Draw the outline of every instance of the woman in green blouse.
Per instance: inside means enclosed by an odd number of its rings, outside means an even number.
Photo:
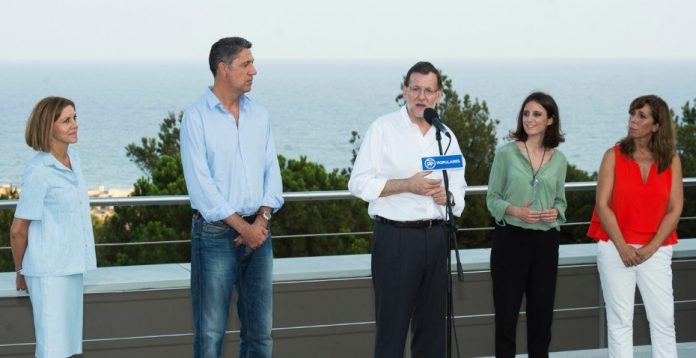
[[[511,142],[504,145],[497,150],[490,174],[487,197],[487,206],[496,223],[494,233],[490,260],[495,311],[496,357],[514,357],[516,352],[516,328],[522,297],[526,295],[527,340],[529,357],[548,357],[558,264],[559,226],[565,219],[566,200],[564,189],[567,165],[566,157],[556,148],[564,139],[560,126],[558,107],[553,98],[545,93],[535,92],[526,98],[519,112],[516,131],[510,133]]]

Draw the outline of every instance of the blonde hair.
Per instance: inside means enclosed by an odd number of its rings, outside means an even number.
[[[35,105],[28,119],[25,134],[25,140],[28,146],[38,151],[49,152],[51,149],[51,139],[53,124],[59,117],[62,112],[67,106],[71,106],[75,109],[74,102],[66,98],[51,96],[43,99]]]

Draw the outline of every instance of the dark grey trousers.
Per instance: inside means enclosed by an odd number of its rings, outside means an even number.
[[[375,222],[372,244],[372,275],[375,297],[376,327],[375,358],[403,358],[407,333],[410,324],[412,332],[411,351],[412,357],[445,357],[447,280],[448,272],[446,265],[447,246],[447,229],[441,225],[422,229],[400,228],[387,224]]]

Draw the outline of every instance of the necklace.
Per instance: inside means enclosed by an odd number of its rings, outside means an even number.
[[[530,186],[531,184],[532,188],[536,189],[540,181],[537,177],[542,165],[545,158],[546,148],[545,146],[539,166],[536,171],[534,170],[531,157],[525,140],[523,143],[525,147],[529,160],[530,167],[532,172],[532,179],[530,182]]]

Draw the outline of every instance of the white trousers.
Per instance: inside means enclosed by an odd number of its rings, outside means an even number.
[[[635,287],[638,286],[644,305],[649,323],[653,358],[672,358],[677,357],[674,318],[674,300],[673,295],[671,262],[673,251],[672,245],[660,247],[650,259],[635,267],[625,267],[615,246],[611,240],[606,242],[598,241],[597,263],[606,309],[608,336],[608,348],[610,357],[623,358],[633,357],[633,326]]]

